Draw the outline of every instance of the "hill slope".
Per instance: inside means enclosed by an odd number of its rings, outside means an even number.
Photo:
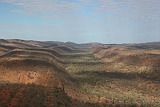
[[[1,39],[0,44],[0,106],[8,106],[12,107],[17,106],[23,107],[28,106],[30,107],[38,105],[44,107],[44,106],[51,107],[98,107],[125,107],[138,107],[142,106],[151,107],[156,107],[160,106],[160,66],[160,48],[159,43],[131,44],[114,45],[100,44],[80,44],[57,42],[48,41],[48,42],[33,41],[17,40],[5,40]]]

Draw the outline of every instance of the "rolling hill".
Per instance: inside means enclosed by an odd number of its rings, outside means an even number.
[[[0,39],[0,107],[159,107],[160,105],[160,43],[158,42],[135,44],[103,44],[99,43],[77,44],[70,42],[62,43],[64,42],[47,41],[45,42],[39,41],[12,39],[4,40],[6,39]]]

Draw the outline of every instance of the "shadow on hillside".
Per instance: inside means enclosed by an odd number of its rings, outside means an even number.
[[[28,48],[25,50],[29,50],[38,51],[47,52],[58,57],[65,58],[74,58],[79,57],[86,56],[89,54],[85,55],[87,54],[83,55],[85,54],[76,54],[78,55],[74,54],[69,54],[71,55],[67,54],[67,55],[64,53],[62,53],[55,49],[50,49],[38,48],[40,49],[32,48]]]
[[[148,75],[150,74],[145,74],[129,73],[116,72],[112,72],[100,71],[102,72],[96,71],[84,71],[82,72],[78,72],[74,74],[77,75],[77,78],[75,78],[72,80],[81,84],[87,83],[93,85],[95,85],[98,81],[98,83],[101,82],[102,84],[107,82],[106,81],[106,80],[110,80],[114,79],[119,80],[129,81],[130,80],[135,80],[135,82],[137,77],[145,80],[149,80],[155,82],[159,82],[160,84],[160,82],[155,80],[156,79],[151,76],[149,79]]]
[[[25,50],[18,50],[12,51],[1,56],[0,57],[1,58],[6,57],[6,58],[10,57],[14,58],[13,57],[17,58],[15,57],[22,58],[32,57],[34,58],[33,54],[34,55],[36,56],[34,57],[38,57],[38,56],[42,57],[49,56],[54,59],[61,63],[65,64],[69,64],[70,62],[65,62],[56,58],[56,57],[63,58],[70,58],[68,59],[74,58],[78,58],[86,56],[90,56],[90,54],[85,55],[83,54],[77,54],[79,55],[71,54],[67,54],[67,55],[57,52],[59,51],[54,50],[44,49],[28,48]],[[96,62],[94,63],[93,61],[93,64],[96,64]],[[73,63],[71,62],[73,65],[74,63],[73,61]],[[45,52],[47,53],[44,53]],[[21,56],[22,55],[24,56]]]
[[[16,48],[20,47],[23,48],[23,47],[34,48],[32,47],[36,48],[37,46],[32,45],[24,43],[16,42],[11,42],[16,45],[21,45]]]
[[[7,57],[17,57],[19,55],[24,53],[24,51],[12,51],[10,52],[5,54],[1,56],[0,57],[0,58]]]
[[[15,69],[19,70],[19,69],[23,70],[21,69],[28,70],[35,70],[33,71],[37,70],[38,72],[38,70],[43,68],[47,70],[47,68],[51,68],[51,67],[55,70],[53,71],[61,72],[66,74],[65,69],[60,66],[59,66],[55,63],[50,63],[46,61],[34,59],[33,60],[31,59],[25,59],[21,60],[12,60],[8,61],[4,60],[5,61],[0,61],[0,67],[5,67],[7,69]]]
[[[0,45],[0,47],[11,50],[16,49],[18,47],[12,46]]]
[[[103,84],[105,82],[107,81],[105,80],[114,79],[121,79],[130,80],[136,78],[136,75],[132,74],[128,74],[120,72],[112,72],[100,71],[102,72],[96,71],[82,71],[84,72],[79,72],[75,73],[78,77],[79,78],[75,78],[72,80],[81,84],[86,83],[94,85],[98,82],[101,82]]]
[[[33,48],[29,48],[25,50],[29,50],[38,51],[47,52],[59,57],[63,57],[63,54],[62,54],[55,50],[51,49],[45,49],[41,48],[43,49],[38,48],[40,49]]]
[[[159,51],[160,47],[157,43],[157,46],[156,44],[152,45],[142,45],[138,44],[140,45],[134,45],[126,47],[130,50],[141,50],[146,49],[144,50],[151,49],[158,49]]]
[[[100,65],[105,65],[106,63],[107,62],[94,61],[78,61],[80,62],[76,61],[67,61],[63,63],[68,64],[75,64],[88,65],[94,65],[92,66],[97,65],[99,64]]]

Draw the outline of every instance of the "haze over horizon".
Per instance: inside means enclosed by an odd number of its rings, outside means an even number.
[[[60,41],[65,42],[69,41],[77,43],[99,42],[102,43],[140,43],[156,41],[160,41],[160,6],[159,8],[160,0],[129,0],[131,1],[125,0],[44,0],[0,0],[0,39],[20,39],[29,40],[52,41]]]

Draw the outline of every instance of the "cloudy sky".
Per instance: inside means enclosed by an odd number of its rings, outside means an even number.
[[[62,41],[64,42],[69,41],[79,43],[93,42],[112,43],[136,43],[143,42],[160,41],[160,0],[0,0],[0,38],[9,39],[25,39],[25,40]]]

